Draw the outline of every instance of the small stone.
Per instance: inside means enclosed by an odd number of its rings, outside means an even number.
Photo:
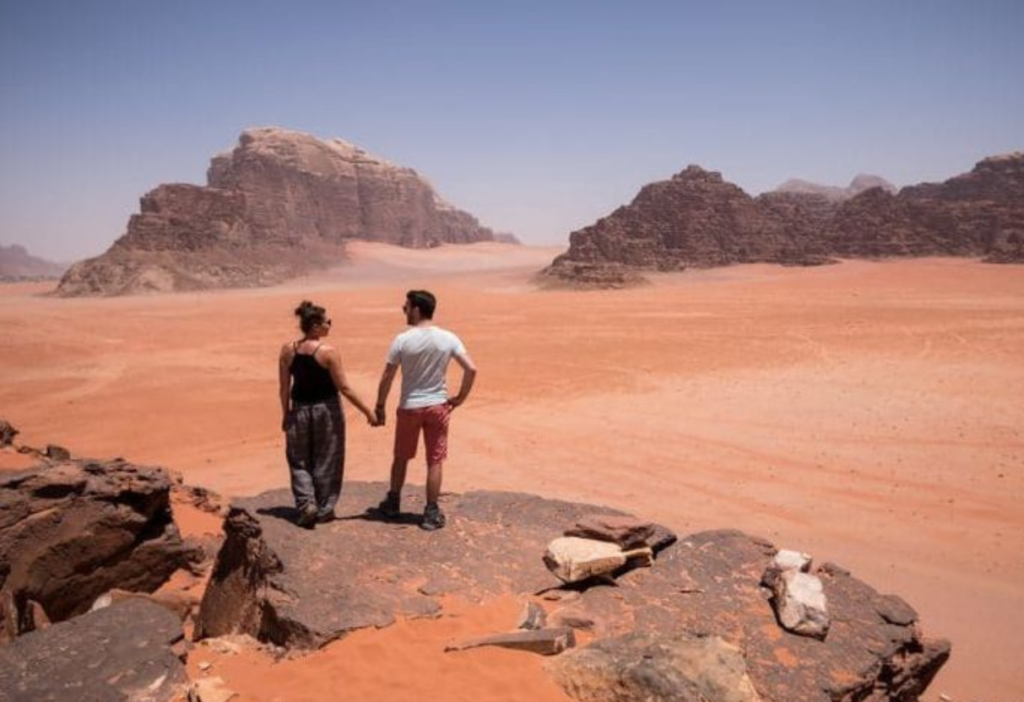
[[[445,652],[459,651],[482,646],[495,646],[512,649],[529,651],[543,655],[555,655],[575,645],[575,636],[573,630],[569,628],[553,628],[530,631],[520,631],[509,633],[503,633],[469,640],[456,644],[446,646]]]
[[[58,445],[50,444],[46,446],[45,453],[46,457],[52,460],[59,461],[65,461],[70,460],[71,454],[69,450]]]
[[[773,565],[781,570],[797,570],[801,572],[809,572],[812,564],[812,557],[808,554],[792,550],[783,549],[778,551],[773,559]]]
[[[588,515],[577,522],[576,526],[565,531],[564,535],[568,537],[577,537],[615,543],[625,549],[637,548],[648,546],[647,540],[654,535],[654,525],[631,516],[621,515]]]
[[[206,661],[200,661],[198,664],[198,668],[202,671],[206,671],[210,670],[213,666],[212,662]]]
[[[641,558],[649,565],[653,557],[653,551],[647,547],[626,551],[614,543],[576,537],[562,537],[549,542],[543,561],[553,573],[565,582],[578,582],[596,576],[608,575],[622,566],[631,558]]]
[[[194,682],[190,687],[188,691],[188,698],[189,702],[227,702],[239,694],[222,686],[225,684],[222,678],[215,677],[201,679]]]
[[[773,584],[774,597],[772,601],[780,624],[790,632],[823,640],[826,636],[830,625],[826,599],[821,580],[815,576],[797,571],[783,571]]]
[[[517,629],[534,630],[542,629],[546,622],[546,614],[545,610],[533,601],[528,601],[519,616],[517,624]]]
[[[108,592],[98,596],[91,606],[90,611],[96,611],[110,606],[113,602],[112,593]]]
[[[11,445],[15,437],[20,432],[8,422],[6,420],[0,419],[0,446],[6,446]]]

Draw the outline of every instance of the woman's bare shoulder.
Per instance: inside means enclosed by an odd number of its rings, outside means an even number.
[[[297,347],[297,342],[293,341],[288,341],[283,344],[280,350],[280,354],[279,354],[281,358],[287,358],[292,356],[296,353]]]

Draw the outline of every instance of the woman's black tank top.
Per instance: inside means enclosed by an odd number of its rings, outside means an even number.
[[[316,360],[313,354],[300,354],[296,352],[291,363],[290,370],[293,380],[291,395],[293,402],[301,404],[309,404],[338,398],[338,391],[328,369],[321,366]]]

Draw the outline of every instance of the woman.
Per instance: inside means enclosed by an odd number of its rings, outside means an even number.
[[[282,429],[286,434],[286,455],[290,470],[291,486],[298,512],[297,523],[307,528],[334,518],[334,509],[340,494],[344,469],[345,449],[345,423],[339,398],[339,393],[355,405],[366,417],[371,426],[378,426],[374,413],[347,383],[338,351],[322,341],[329,335],[332,323],[324,308],[304,300],[295,311],[303,335],[301,339],[287,343],[281,349],[279,363],[280,398],[283,418]]]

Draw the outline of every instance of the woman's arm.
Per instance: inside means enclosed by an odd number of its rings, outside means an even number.
[[[371,426],[378,426],[375,414],[363,401],[347,381],[342,364],[340,355],[335,348],[324,349],[322,356],[331,375],[333,381],[340,394],[350,401],[358,409],[364,414]]]
[[[290,344],[285,344],[282,348],[279,357],[279,392],[282,414],[282,431],[286,431],[287,417],[290,406],[290,400],[291,378],[290,368],[292,357],[294,352]]]

